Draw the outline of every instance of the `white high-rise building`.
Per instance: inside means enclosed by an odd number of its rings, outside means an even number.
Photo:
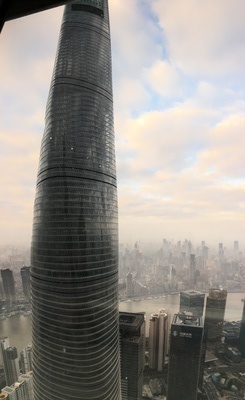
[[[3,399],[12,400],[31,400],[33,399],[32,388],[32,379],[33,381],[32,373],[28,373],[30,374],[24,374],[19,376],[18,382],[16,382],[10,386],[3,387],[0,397],[2,400],[1,395],[6,396],[7,394],[7,397],[3,397]]]
[[[20,359],[21,371],[24,373],[28,373],[26,372],[32,371],[32,346],[30,343],[28,346],[24,347],[20,354]]]
[[[33,375],[32,371],[29,371],[29,372],[25,374],[21,374],[19,377],[18,381],[21,382],[25,382],[25,396],[24,400],[33,400]]]
[[[163,371],[165,361],[165,357],[168,351],[169,339],[169,315],[168,311],[164,309],[160,309],[159,312],[151,315],[149,331],[149,368],[159,371]]]

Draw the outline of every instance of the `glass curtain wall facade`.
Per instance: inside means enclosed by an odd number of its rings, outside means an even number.
[[[34,210],[31,277],[32,297],[34,400],[59,400],[63,398],[70,400],[120,400],[119,336],[118,317],[118,249],[117,198],[115,160],[109,16],[107,0],[80,0],[66,6],[63,18],[58,48],[47,106],[45,129],[41,149]]]
[[[190,312],[195,316],[202,316],[203,314],[205,299],[205,294],[198,291],[193,290],[190,290],[186,291],[180,292],[180,313],[189,312]]]
[[[3,289],[5,297],[6,305],[8,306],[12,306],[14,302],[15,304],[16,299],[15,284],[14,278],[13,271],[9,269],[2,269],[1,272],[1,276],[3,285]]]
[[[242,299],[243,303],[243,310],[241,323],[240,328],[240,332],[239,336],[238,347],[240,351],[243,358],[245,357],[245,298]]]
[[[119,319],[120,340],[121,362],[121,376],[122,396],[122,400],[142,400],[143,380],[143,375],[145,360],[145,313],[137,313],[119,312]]]
[[[175,314],[173,320],[171,327],[170,340],[169,362],[168,371],[168,379],[167,400],[197,400],[197,396],[202,349],[203,327],[202,321],[200,317],[181,314]]]

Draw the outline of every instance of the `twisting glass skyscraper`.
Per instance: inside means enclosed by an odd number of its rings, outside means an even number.
[[[110,36],[107,0],[80,0],[66,6],[62,24],[58,49],[46,112],[46,125],[41,147],[34,213],[31,278],[32,282],[33,346],[34,400],[59,400],[65,398],[69,400],[120,400],[117,279],[118,272],[117,203],[113,119]]]

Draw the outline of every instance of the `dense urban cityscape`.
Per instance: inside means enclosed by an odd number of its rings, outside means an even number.
[[[162,244],[142,243],[140,240],[134,244],[119,244],[119,315],[121,367],[121,383],[122,399],[165,399],[172,400],[180,398],[188,400],[195,399],[244,399],[245,393],[245,309],[242,296],[245,286],[245,270],[244,249],[240,249],[238,240],[232,246],[217,242],[216,248],[206,241],[196,244],[190,240],[178,241],[163,239]],[[11,321],[25,320],[26,326],[30,326],[31,307],[30,302],[30,250],[13,246],[1,246],[1,278],[0,291],[1,301],[0,326]],[[26,342],[28,335],[18,339],[17,344],[7,337],[1,339],[1,398],[18,399],[32,400],[32,344]],[[227,300],[230,293],[235,293],[237,303],[232,306],[240,311],[240,318],[234,319],[234,311]],[[174,297],[178,298],[174,311],[172,305],[166,306]],[[154,301],[163,306],[155,308]],[[148,314],[143,308],[147,302]]]

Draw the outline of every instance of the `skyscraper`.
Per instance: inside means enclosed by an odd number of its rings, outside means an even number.
[[[203,329],[201,318],[185,314],[175,314],[171,327],[169,360],[168,375],[168,381],[167,400],[196,400],[197,396],[198,385],[201,356],[201,352]]]
[[[217,289],[209,289],[209,294],[207,297],[204,323],[203,338],[202,346],[201,363],[199,379],[199,387],[201,388],[203,384],[204,370],[206,351],[208,341],[216,342],[220,340],[222,335],[223,326],[225,310],[227,294],[227,290]]]
[[[192,290],[187,290],[189,291],[184,291],[180,293],[180,313],[186,313],[184,312],[190,313],[194,316],[199,316],[199,317],[203,316],[205,298],[205,294],[198,291]],[[205,333],[204,331],[203,337],[203,341],[201,351],[201,360],[199,378],[199,387],[201,388],[203,384],[203,380],[204,366],[206,350],[206,338]]]
[[[18,380],[18,376],[20,375],[19,365],[19,361],[17,351],[18,350],[14,347],[10,347],[9,340],[8,338],[4,338],[6,339],[2,339],[0,343],[4,369],[6,383],[8,386],[11,385]]]
[[[121,367],[122,400],[141,400],[142,396],[143,382],[144,360],[145,322],[144,313],[132,313],[120,312],[119,315],[120,341]]]
[[[190,254],[189,267],[189,281],[191,285],[195,286],[196,284],[196,263],[195,254]]]
[[[23,290],[24,294],[27,299],[30,299],[30,267],[24,266],[21,269],[21,275]]]
[[[26,374],[27,373],[30,371],[32,371],[32,346],[30,343],[28,346],[24,347],[22,351],[20,353],[20,365],[22,373]]]
[[[225,310],[227,295],[227,290],[216,289],[209,289],[209,295],[207,295],[205,316],[204,325],[205,334],[208,340],[213,340],[213,341],[217,340],[221,338],[224,319]]]
[[[203,314],[204,304],[205,298],[205,294],[198,291],[190,290],[186,291],[184,291],[180,293],[180,313],[186,312],[190,312],[195,316],[202,316]]]
[[[133,280],[132,273],[128,273],[126,279],[126,287],[127,297],[131,297],[134,293],[133,292]]]
[[[239,242],[238,241],[234,241],[234,258],[237,259],[239,254]]]
[[[224,260],[225,256],[224,258],[224,252],[223,243],[219,243],[218,255],[219,259],[220,260]]]
[[[13,301],[14,303],[16,299],[15,288],[15,283],[13,273],[13,271],[7,268],[1,270],[1,276],[3,284],[3,288],[5,297],[5,300],[8,305],[12,305]]]
[[[163,371],[164,366],[165,362],[165,357],[168,351],[169,335],[169,316],[167,311],[163,309],[160,309],[159,312],[151,315],[150,323],[149,328],[149,368],[158,371]]]
[[[114,139],[109,17],[107,0],[80,0],[66,6],[62,23],[58,49],[46,112],[46,125],[42,142],[34,210],[31,274],[32,292],[33,354],[34,400],[59,400],[63,398],[75,400],[120,400],[118,293],[118,248],[117,203]]]
[[[245,299],[242,299],[243,303],[243,310],[241,322],[239,338],[238,345],[238,347],[241,353],[243,358],[245,357]]]

